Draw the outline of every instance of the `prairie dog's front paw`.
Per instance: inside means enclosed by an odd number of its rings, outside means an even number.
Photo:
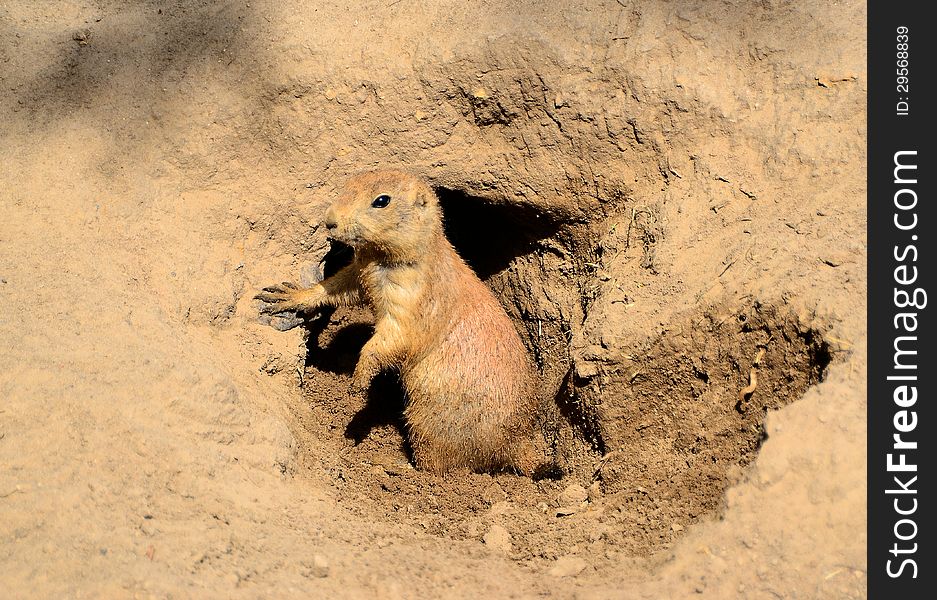
[[[290,282],[284,282],[263,288],[262,292],[253,297],[261,301],[259,312],[263,314],[276,314],[285,312],[302,310],[305,306],[306,300],[310,291]]]
[[[372,378],[360,373],[356,370],[352,377],[352,380],[350,388],[351,393],[355,395],[362,395],[367,393],[370,387]]]
[[[367,393],[373,378],[376,374],[376,369],[373,368],[368,360],[363,356],[359,361],[352,376],[351,392],[357,395]]]

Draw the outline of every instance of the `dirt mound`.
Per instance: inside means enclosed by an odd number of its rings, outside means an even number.
[[[715,597],[861,597],[864,593],[864,536],[865,166],[865,13],[861,2],[820,8],[801,3],[584,3],[475,6],[445,1],[350,6],[340,2],[106,2],[7,3],[0,10],[0,205],[0,464],[0,581],[13,595],[482,596],[680,597],[696,592]],[[284,334],[259,322],[251,295],[269,281],[294,280],[330,248],[318,223],[336,187],[352,172],[375,167],[403,167],[427,177],[441,197],[449,239],[501,300],[541,371],[544,435],[559,469],[535,480],[508,473],[436,477],[412,470],[399,416],[404,400],[393,372],[382,375],[365,398],[348,394],[349,376],[372,323],[366,310],[329,311]]]

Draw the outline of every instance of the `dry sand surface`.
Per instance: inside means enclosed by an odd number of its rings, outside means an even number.
[[[7,0],[0,7],[0,597],[271,598],[278,597],[865,598],[865,92],[865,5],[857,1],[552,2],[91,0],[87,2]],[[442,199],[450,240],[502,301],[540,370],[544,402],[541,429],[564,476],[534,480],[510,473],[434,476],[412,469],[400,417],[404,399],[394,373],[380,376],[366,398],[349,393],[351,371],[372,324],[367,309],[326,311],[283,333],[260,321],[253,295],[260,286],[307,275],[329,248],[319,219],[347,175],[374,167],[401,167],[427,177]]]

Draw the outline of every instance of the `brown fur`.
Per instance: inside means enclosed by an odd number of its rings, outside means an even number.
[[[365,173],[352,178],[327,212],[325,221],[332,237],[355,248],[353,263],[307,290],[288,283],[269,287],[256,297],[265,302],[264,312],[308,311],[322,305],[349,305],[365,302],[372,308],[376,322],[373,336],[363,347],[352,382],[357,390],[365,390],[375,375],[384,368],[398,367],[407,396],[405,417],[417,467],[439,473],[458,468],[486,471],[514,467],[529,474],[538,462],[532,441],[536,403],[531,366],[525,349],[513,325],[496,298],[461,259],[444,235],[440,209],[434,192],[422,179],[396,170]],[[392,197],[386,208],[372,208],[372,201],[381,194]]]

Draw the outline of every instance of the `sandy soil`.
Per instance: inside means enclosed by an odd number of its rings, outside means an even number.
[[[4,597],[314,597],[865,598],[865,6],[853,0],[819,7],[807,2],[463,2],[159,1],[10,1],[0,6],[0,582]],[[350,373],[372,323],[366,310],[327,311],[284,333],[258,319],[254,290],[308,272],[329,249],[319,221],[335,189],[350,173],[378,166],[403,167],[428,177],[441,197],[451,240],[502,301],[542,372],[542,430],[563,475],[534,480],[509,473],[433,476],[412,469],[399,417],[404,400],[393,372],[378,379],[365,399],[349,393]]]

